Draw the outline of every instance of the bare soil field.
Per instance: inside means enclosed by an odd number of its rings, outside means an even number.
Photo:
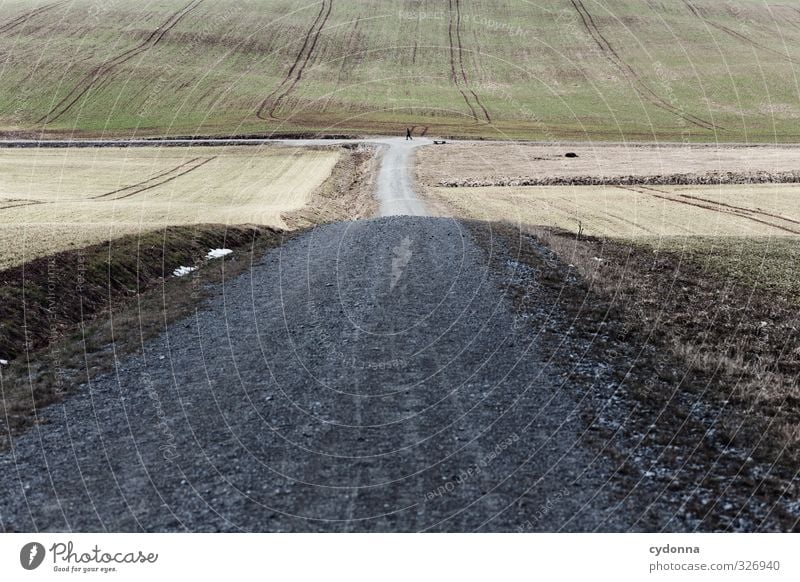
[[[256,225],[287,228],[286,218],[304,208],[314,194],[330,176],[337,163],[350,154],[338,148],[326,149],[276,147],[266,148],[128,148],[0,150],[0,242],[5,250],[0,259],[0,269],[53,253],[98,243],[121,236],[161,229],[171,226],[211,223],[226,225]],[[323,221],[324,208],[317,212]]]
[[[659,176],[692,175],[699,176],[730,173],[736,175],[779,174],[796,172],[800,167],[800,146],[734,146],[665,144],[659,145],[631,144],[622,145],[588,144],[487,143],[455,141],[444,145],[427,147],[417,151],[417,178],[423,186],[454,185],[505,185],[509,182],[531,179],[548,180],[583,178],[597,179],[632,177],[652,177],[657,184]],[[567,152],[575,153],[578,157],[564,157]]]

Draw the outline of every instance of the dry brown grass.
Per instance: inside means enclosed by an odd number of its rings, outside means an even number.
[[[524,225],[544,225],[589,235],[627,238],[689,236],[800,236],[800,206],[797,202],[800,186],[771,184],[757,185],[689,186],[549,186],[434,188],[428,190],[427,198],[443,213],[454,213],[459,217],[490,221],[499,220]]]
[[[0,257],[0,270],[56,252],[98,243],[125,235],[133,235],[176,225],[214,223],[230,225],[263,225],[285,228],[284,214],[300,211],[310,200],[312,195],[325,181],[342,155],[339,149],[320,150],[279,147],[206,148],[125,148],[0,150],[0,245],[5,250]]]
[[[702,174],[716,172],[788,172],[800,168],[800,147],[788,146],[741,146],[685,145],[666,144],[658,146],[648,145],[630,145],[578,144],[546,145],[527,143],[468,143],[452,142],[442,146],[430,146],[417,151],[417,176],[422,185],[433,187],[444,181],[455,179],[473,179],[480,180],[504,177],[536,176],[540,177],[615,176],[648,176],[683,173]],[[578,153],[578,158],[564,158],[566,152]]]

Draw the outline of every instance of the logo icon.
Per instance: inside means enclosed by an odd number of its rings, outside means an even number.
[[[35,542],[31,542],[24,545],[20,553],[20,562],[23,568],[27,570],[33,570],[40,566],[45,557],[45,549],[42,544]]]
[[[390,291],[394,289],[401,277],[405,268],[411,259],[413,254],[411,250],[412,240],[409,236],[405,236],[399,244],[392,248],[394,255],[392,259]]]

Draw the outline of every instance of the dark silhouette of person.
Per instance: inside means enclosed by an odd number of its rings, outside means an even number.
[[[406,140],[413,140],[411,133],[411,128],[407,128],[406,131]]]

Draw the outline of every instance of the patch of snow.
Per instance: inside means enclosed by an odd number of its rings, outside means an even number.
[[[197,270],[197,267],[192,267],[180,266],[173,271],[173,275],[176,277],[181,277],[187,275],[193,271]]]
[[[594,260],[598,262],[601,262],[605,259],[598,257],[593,257],[593,261]]]
[[[4,359],[0,359],[0,366],[5,366],[9,365],[9,361]]]
[[[230,249],[217,248],[219,249],[211,249],[205,258],[209,260],[211,259],[220,258],[232,253],[233,251]]]

